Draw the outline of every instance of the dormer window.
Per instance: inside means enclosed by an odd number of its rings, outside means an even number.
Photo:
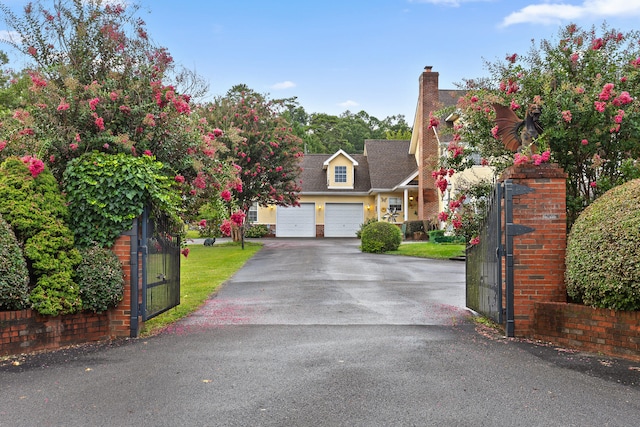
[[[335,182],[338,183],[346,183],[347,181],[347,167],[345,166],[335,166],[334,172],[335,176]]]

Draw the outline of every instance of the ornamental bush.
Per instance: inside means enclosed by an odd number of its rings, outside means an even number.
[[[104,312],[111,307],[115,307],[123,298],[125,284],[124,275],[119,261],[117,257],[111,250],[94,245],[90,247],[80,249],[82,260],[76,270],[76,280],[79,286],[83,309],[92,311],[98,313]]]
[[[252,225],[246,226],[244,233],[244,237],[249,238],[261,238],[267,235],[270,232],[265,224],[254,224]]]
[[[30,292],[29,297],[32,308],[42,315],[54,315],[74,313],[82,307],[77,286],[72,280],[73,270],[81,259],[79,253],[75,248],[73,234],[65,222],[68,218],[66,202],[53,175],[43,164],[30,157],[17,158],[11,156],[0,165],[0,214],[12,226],[19,244],[23,246],[31,281],[35,286]]]
[[[28,294],[29,276],[26,262],[13,232],[7,222],[0,215],[0,310],[19,310],[28,307]]]
[[[585,209],[575,222],[568,238],[565,279],[569,296],[589,306],[619,310],[640,310],[640,179],[635,179],[608,191]]]
[[[181,202],[178,191],[172,191],[172,181],[162,171],[163,165],[153,157],[145,155],[136,157],[122,153],[110,154],[94,151],[70,161],[64,173],[64,184],[69,200],[69,207],[74,219],[74,229],[77,246],[87,247],[97,244],[102,247],[111,247],[119,235],[131,227],[132,220],[141,214],[146,204],[152,203],[159,210],[173,215],[174,223],[180,223],[177,213]]]
[[[361,249],[363,252],[376,253],[383,253],[389,251],[397,250],[402,241],[402,233],[399,227],[390,223],[381,221],[377,221],[365,226],[361,234]]]

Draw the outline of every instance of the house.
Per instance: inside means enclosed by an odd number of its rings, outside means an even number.
[[[249,212],[250,223],[267,225],[275,237],[354,237],[362,224],[371,219],[384,220],[400,225],[406,221],[419,220],[435,222],[438,215],[451,198],[455,196],[457,186],[464,182],[470,182],[492,177],[493,169],[479,165],[452,177],[445,195],[436,188],[432,173],[439,168],[439,157],[446,155],[449,139],[440,139],[436,128],[430,126],[430,115],[445,107],[455,105],[465,90],[441,90],[438,86],[438,75],[429,65],[419,77],[419,94],[411,140],[366,140],[363,154],[349,154],[341,150],[331,154],[308,154],[303,157],[302,164],[300,207],[263,206],[253,206]],[[452,126],[457,117],[453,115],[442,119],[441,123]]]
[[[479,158],[474,166],[449,178],[449,183],[446,193],[442,194],[436,187],[432,172],[439,169],[439,159],[447,154],[447,147],[452,136],[439,136],[438,129],[447,126],[452,127],[459,117],[455,114],[445,117],[437,117],[441,122],[437,128],[430,125],[430,118],[437,111],[447,107],[456,105],[458,99],[467,92],[463,90],[439,89],[439,73],[432,71],[432,66],[427,66],[419,78],[419,93],[409,153],[415,156],[418,167],[418,183],[419,189],[417,202],[418,210],[418,218],[422,220],[432,220],[436,218],[439,212],[443,211],[449,200],[456,197],[456,190],[462,186],[482,180],[493,178],[493,168],[482,166]]]
[[[255,206],[249,213],[249,220],[255,224],[266,224],[276,237],[355,237],[362,224],[371,219],[383,220],[398,224],[418,218],[417,202],[418,192],[418,170],[415,157],[409,153],[410,141],[398,140],[366,140],[363,154],[349,154],[341,150],[331,154],[306,154],[302,160],[300,206],[293,207],[271,206],[261,207]]]

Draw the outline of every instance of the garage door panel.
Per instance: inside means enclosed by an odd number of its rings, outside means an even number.
[[[276,237],[315,237],[316,233],[315,220],[315,203],[303,203],[297,207],[277,207],[276,218]]]
[[[364,220],[363,209],[363,203],[325,203],[325,222],[324,233],[325,237],[356,237],[356,233],[360,228]]]

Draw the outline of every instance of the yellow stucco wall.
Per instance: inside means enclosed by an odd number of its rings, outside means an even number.
[[[369,219],[376,218],[380,220],[387,220],[384,216],[388,210],[389,197],[397,197],[401,199],[403,206],[403,210],[398,212],[396,223],[403,223],[405,219],[405,209],[408,215],[408,220],[418,220],[417,205],[417,193],[409,193],[414,197],[414,201],[409,201],[405,205],[403,192],[395,192],[393,193],[381,193],[379,199],[376,195],[366,196],[339,196],[329,195],[307,196],[303,195],[300,199],[300,203],[315,203],[316,224],[321,225],[325,224],[324,212],[326,203],[363,203],[363,215],[365,222]],[[256,224],[276,224],[277,206],[258,207],[258,219]],[[380,209],[378,209],[378,199],[380,202]]]

